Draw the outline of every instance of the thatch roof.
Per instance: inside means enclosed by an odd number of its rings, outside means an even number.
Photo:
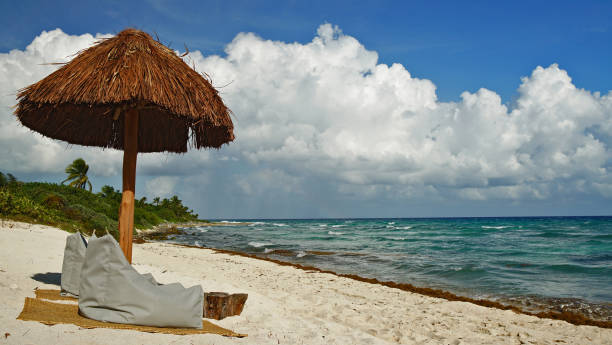
[[[217,148],[234,139],[232,122],[229,109],[225,106],[216,89],[201,75],[190,67],[174,52],[142,31],[127,28],[114,37],[100,40],[97,44],[81,52],[72,60],[42,80],[19,91],[17,97],[19,102],[15,113],[23,125],[46,136],[75,144],[123,149],[123,132],[125,109],[136,106],[139,110],[139,129],[138,152],[187,152],[188,142],[194,148],[212,147]]]

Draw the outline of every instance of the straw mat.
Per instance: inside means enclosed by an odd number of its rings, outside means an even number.
[[[204,320],[202,322],[203,329],[177,328],[168,328],[134,325],[103,322],[86,318],[78,314],[78,306],[75,304],[69,304],[57,303],[26,297],[23,310],[16,319],[27,321],[37,321],[47,325],[64,324],[73,324],[85,328],[104,328],[132,330],[153,333],[160,333],[180,335],[197,334],[216,334],[225,336],[240,337],[245,337],[247,334],[239,334],[227,329],[218,326]]]
[[[69,296],[63,296],[60,294],[60,290],[50,289],[37,289],[35,290],[36,298],[42,299],[53,300],[65,300],[78,302],[78,298],[73,297]]]

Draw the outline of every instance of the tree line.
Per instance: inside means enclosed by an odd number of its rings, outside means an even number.
[[[83,159],[77,159],[65,168],[68,178],[59,184],[40,182],[21,182],[13,174],[0,172],[0,218],[44,224],[58,227],[68,231],[80,231],[87,234],[94,232],[100,235],[108,232],[118,237],[117,227],[119,206],[121,202],[122,193],[108,185],[103,186],[98,194],[91,192],[92,186],[87,174],[89,167]],[[164,223],[179,223],[199,221],[198,216],[175,195],[169,198],[155,197],[150,203],[145,196],[136,200],[134,218],[135,229],[143,229]]]

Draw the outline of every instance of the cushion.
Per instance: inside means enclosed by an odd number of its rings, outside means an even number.
[[[61,294],[65,296],[70,296],[77,297],[79,294],[80,279],[81,271],[87,247],[87,242],[80,232],[67,236],[63,260],[61,278]]]
[[[79,311],[83,316],[100,321],[160,327],[173,327],[202,328],[203,300],[203,291],[200,285],[187,288],[178,283],[159,285],[148,275],[141,275],[129,264],[115,239],[109,235],[89,240],[84,263],[82,267],[79,291]]]

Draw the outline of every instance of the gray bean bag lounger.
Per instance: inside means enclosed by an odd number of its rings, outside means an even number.
[[[66,296],[75,297],[79,297],[80,276],[82,267],[85,257],[87,246],[87,241],[83,235],[79,232],[68,236],[66,240],[66,244],[63,259],[61,279],[61,295]],[[141,275],[155,284],[159,285],[151,273]],[[96,238],[95,233],[92,234],[92,238]]]
[[[77,231],[77,233],[70,235],[66,238],[66,243],[63,260],[61,278],[61,295],[74,297],[78,297],[79,293],[80,279],[81,270],[85,257],[87,246],[87,242],[81,233]]]
[[[167,327],[202,328],[203,300],[203,289],[198,285],[187,289],[178,283],[159,285],[149,276],[141,275],[129,264],[115,239],[108,234],[102,237],[90,239],[81,272],[79,292],[79,311],[83,316],[100,321],[150,326]]]

